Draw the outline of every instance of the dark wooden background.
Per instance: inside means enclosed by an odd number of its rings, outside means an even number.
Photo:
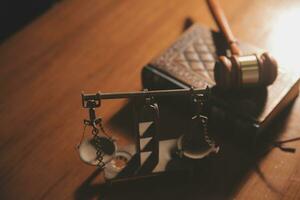
[[[41,1],[37,0],[28,0],[24,1],[20,0],[2,0],[0,3],[0,42],[4,40],[15,32],[19,30],[23,27],[28,24],[34,19],[36,18],[44,12],[56,2],[58,0],[45,0]]]
[[[82,131],[82,120],[87,114],[81,107],[80,91],[128,91],[141,89],[140,73],[143,65],[170,45],[182,32],[184,20],[189,17],[207,27],[216,28],[206,6],[205,1],[197,0],[150,0],[145,1],[133,0],[129,1],[113,0],[62,0],[23,29],[19,31],[0,45],[0,87],[1,91],[0,110],[0,199],[71,199],[102,198],[102,191],[97,189],[97,182],[101,182],[101,178],[97,178],[95,187],[82,189],[82,185],[96,169],[81,163],[75,150],[75,146],[79,141]],[[256,0],[222,0],[221,2],[234,32],[239,39],[270,50],[285,68],[299,74],[299,60],[300,32],[297,24],[300,19],[300,1],[290,1],[270,0],[266,1]],[[290,155],[275,148],[258,163],[260,171],[250,168],[236,185],[227,184],[226,188],[231,188],[230,192],[222,193],[220,188],[213,192],[206,194],[205,198],[268,199],[300,199],[300,151]],[[278,121],[274,129],[280,131],[280,140],[300,137],[300,103],[298,99],[284,118]],[[124,101],[111,101],[104,103],[101,113],[109,130],[119,137],[119,142],[125,144],[129,138],[122,135],[122,130],[108,122],[127,103]],[[199,199],[202,194],[183,194],[179,192],[177,198]],[[299,149],[300,141],[295,141],[285,145]],[[159,197],[168,199],[168,193],[161,189]],[[150,198],[152,193],[150,189],[144,196]],[[280,123],[280,129],[276,128]],[[214,191],[213,187],[209,190]]]

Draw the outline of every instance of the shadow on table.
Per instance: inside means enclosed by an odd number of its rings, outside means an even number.
[[[243,149],[231,141],[224,140],[220,141],[221,149],[219,153],[204,160],[200,166],[196,173],[185,176],[179,176],[157,177],[143,180],[119,183],[113,186],[97,184],[93,184],[93,180],[100,175],[101,170],[97,170],[76,190],[74,198],[77,199],[172,199],[197,199],[201,198],[210,199],[229,199],[238,191],[242,181],[247,179],[247,175],[251,172],[256,172],[272,192],[280,193],[267,179],[264,175],[264,172],[260,170],[259,165],[260,160],[273,148],[281,148],[280,144],[295,140],[300,140],[300,138],[294,138],[288,141],[274,142],[285,127],[284,128],[285,121],[293,105],[291,105],[280,115],[275,120],[274,125],[263,134],[267,135],[257,145],[256,151],[250,151]],[[161,107],[161,134],[161,139],[168,139],[172,134],[179,135],[185,130],[187,122],[185,115],[180,115],[174,111]],[[129,130],[128,123],[124,123],[124,119],[131,120],[125,116],[129,116],[131,111],[129,104],[120,111],[116,115],[111,122],[115,126]],[[293,150],[286,147],[282,148],[288,152],[293,152]],[[282,123],[275,123],[280,121]],[[129,133],[131,131],[124,131]],[[118,124],[117,122],[123,122]]]

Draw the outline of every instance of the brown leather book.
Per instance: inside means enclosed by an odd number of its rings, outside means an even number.
[[[221,119],[223,124],[231,123],[236,130],[235,133],[246,140],[253,139],[263,131],[278,114],[292,102],[299,93],[299,78],[292,75],[280,68],[278,77],[274,83],[267,88],[255,89],[251,89],[235,92],[221,92],[215,87],[214,74],[214,65],[219,55],[225,55],[228,48],[223,37],[220,33],[214,32],[199,25],[193,25],[170,47],[144,67],[142,74],[142,80],[144,88],[153,89],[188,88],[188,87],[201,88],[209,87],[212,88],[213,103],[213,117],[219,124]],[[246,44],[241,43],[240,46],[243,52],[247,53],[262,53],[262,50]]]

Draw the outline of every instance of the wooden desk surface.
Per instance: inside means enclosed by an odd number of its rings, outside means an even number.
[[[57,4],[38,19],[0,45],[0,86],[1,90],[0,111],[0,199],[53,199],[94,198],[101,197],[101,191],[95,187],[78,196],[79,187],[96,169],[80,162],[75,147],[80,138],[82,130],[82,119],[87,115],[81,107],[80,91],[128,91],[141,89],[140,73],[143,65],[170,45],[181,34],[184,21],[188,16],[207,27],[216,28],[204,1],[196,0],[163,0],[140,1],[96,0],[83,1],[79,0],[64,0]],[[221,3],[227,15],[233,30],[240,39],[268,49],[288,68],[298,73],[300,65],[299,59],[300,33],[296,22],[300,20],[300,1],[221,0]],[[283,152],[276,148],[269,152],[258,165],[260,170],[251,169],[227,197],[217,193],[205,197],[247,199],[300,199],[300,140],[285,144],[297,149],[296,153],[292,154]],[[294,104],[289,114],[280,126],[281,140],[300,137],[300,103],[298,98]],[[105,102],[101,113],[106,122],[125,105],[125,101]],[[189,198],[197,199],[201,197],[188,194]],[[120,137],[121,142],[126,142],[126,137]],[[182,198],[184,193],[175,197]]]

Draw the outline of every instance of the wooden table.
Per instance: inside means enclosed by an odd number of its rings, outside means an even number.
[[[83,1],[79,0],[65,0],[60,2],[32,23],[0,45],[0,86],[1,90],[0,113],[1,130],[0,135],[0,199],[85,199],[102,197],[102,191],[97,189],[97,181],[101,183],[101,178],[95,180],[95,187],[85,188],[81,186],[96,169],[80,162],[75,147],[81,137],[82,129],[82,120],[87,114],[81,107],[80,91],[128,91],[141,89],[140,73],[143,66],[152,58],[168,47],[182,33],[183,23],[187,17],[208,27],[216,28],[204,1],[194,0],[163,0],[140,1],[96,0]],[[296,24],[300,19],[300,1],[221,0],[221,3],[227,15],[233,30],[240,39],[271,50],[278,60],[295,73],[299,73],[299,55],[300,33]],[[170,191],[150,189],[144,193],[144,197],[153,198],[198,199],[202,197],[210,198],[263,199],[300,199],[300,151],[290,154],[275,148],[258,163],[258,168],[251,168],[236,184],[227,186],[226,192],[221,188],[211,188],[212,192],[204,195],[191,193],[187,194],[176,189]],[[281,140],[300,137],[300,102],[298,98],[289,112],[280,122],[276,129],[281,133]],[[126,101],[111,101],[104,103],[101,114],[105,119],[105,125],[118,135],[121,143],[126,143],[128,138],[108,121],[125,105]],[[300,140],[285,144],[290,147],[300,148]]]

